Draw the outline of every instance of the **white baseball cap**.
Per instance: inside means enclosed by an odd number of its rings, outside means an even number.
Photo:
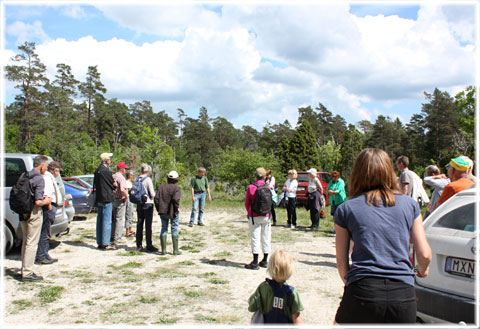
[[[168,178],[174,179],[178,179],[179,176],[177,172],[176,171],[172,171],[168,173]]]

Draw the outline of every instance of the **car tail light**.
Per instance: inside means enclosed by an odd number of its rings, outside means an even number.
[[[66,205],[68,204],[66,198],[64,201],[64,206],[68,206]]]

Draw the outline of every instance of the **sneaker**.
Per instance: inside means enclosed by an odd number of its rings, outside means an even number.
[[[189,227],[193,227],[193,223],[189,223],[188,225]]]
[[[46,255],[48,256],[46,258],[51,261],[54,262],[58,262],[58,259],[50,257],[50,255]]]
[[[40,264],[45,265],[52,264],[55,262],[52,260],[47,259],[49,258],[44,258],[42,259],[37,259],[35,260],[35,264]]]
[[[148,247],[146,248],[147,252],[157,252],[158,250],[159,249],[154,246],[150,246],[152,247]]]
[[[27,276],[21,278],[23,279],[20,279],[24,282],[43,281],[43,277],[35,274],[36,273],[33,273]]]
[[[104,250],[106,247],[107,246],[102,245],[98,245],[97,248],[98,249]]]
[[[287,228],[291,228],[291,224],[287,224],[283,227]]]
[[[249,264],[245,265],[245,267],[246,269],[257,270],[259,269],[259,265],[258,263],[254,263],[253,261]]]
[[[203,226],[205,225],[201,222],[197,224],[199,225],[197,226]]]
[[[141,246],[137,246],[136,248],[136,252],[137,251],[141,252],[144,251],[143,247]]]
[[[116,250],[118,249],[114,246],[116,245],[108,245],[107,247],[106,245],[104,249],[107,250]]]
[[[267,268],[268,264],[268,262],[263,260],[258,264],[258,265],[263,268]]]
[[[291,225],[291,229],[295,229],[295,225]]]

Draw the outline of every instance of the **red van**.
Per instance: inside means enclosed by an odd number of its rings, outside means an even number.
[[[298,178],[297,176],[298,185],[296,195],[297,200],[296,205],[305,205],[307,202],[307,197],[306,195],[308,191],[309,175],[306,171],[298,172]],[[326,205],[329,205],[329,196],[327,193],[327,188],[331,177],[330,173],[324,172],[317,172],[317,176],[320,181],[322,185],[323,190],[323,194],[326,201]]]

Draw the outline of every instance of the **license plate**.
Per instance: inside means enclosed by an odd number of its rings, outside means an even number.
[[[297,190],[299,191],[303,191],[306,189],[303,187],[298,187]]]
[[[447,257],[445,265],[445,272],[455,275],[464,277],[473,278],[475,277],[475,262],[469,260],[458,258],[451,257]]]

